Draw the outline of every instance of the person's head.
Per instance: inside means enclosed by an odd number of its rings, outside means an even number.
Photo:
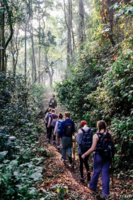
[[[53,93],[53,98],[55,98],[55,95]]]
[[[70,112],[65,112],[65,118],[70,118]]]
[[[87,122],[84,120],[82,120],[80,124],[82,128],[83,127],[85,126],[83,125],[87,125]]]
[[[51,112],[52,109],[50,107],[48,111]]]
[[[105,131],[106,131],[107,125],[105,121],[103,120],[101,120],[97,122],[97,128],[99,133],[103,128],[104,130]]]
[[[55,111],[56,110],[52,109],[52,113],[55,113]]]
[[[59,113],[59,117],[58,115],[59,119],[63,119],[63,114],[61,113]]]

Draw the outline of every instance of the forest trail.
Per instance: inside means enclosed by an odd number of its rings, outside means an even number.
[[[61,157],[61,153],[59,153],[55,146],[51,144],[47,143],[46,133],[43,134],[40,142],[42,146],[46,148],[47,150],[52,156],[48,157],[44,162],[45,169],[46,169],[44,173],[44,182],[38,187],[42,190],[44,189],[48,191],[52,191],[49,189],[57,184],[63,185],[61,184],[63,184],[68,187],[68,193],[66,193],[62,194],[64,198],[65,199],[72,200],[70,199],[93,200],[100,199],[99,197],[101,193],[102,187],[101,175],[99,178],[98,185],[98,193],[94,194],[91,194],[89,189],[88,188],[87,176],[86,175],[85,166],[84,169],[84,176],[85,182],[83,183],[80,182],[79,161],[78,155],[76,150],[74,168],[70,165],[68,161],[66,161],[66,165],[62,162]],[[133,193],[133,188],[131,187],[133,184],[133,180],[127,179],[128,180],[121,179],[117,179],[115,176],[113,179],[114,186],[112,187],[111,174],[110,176],[110,193],[111,197],[110,199],[118,200],[122,200],[124,199],[124,195],[127,195],[129,198],[126,199],[132,199],[132,197],[128,196]],[[47,108],[49,100],[51,97],[53,93],[48,93],[46,99],[46,94],[44,100],[45,108]],[[92,167],[93,161],[91,156],[89,160],[91,176],[92,176],[93,170],[92,172]],[[62,106],[58,106],[57,110],[56,108],[57,113],[60,112],[64,112],[65,108]],[[55,191],[53,191],[57,193],[59,192]],[[58,199],[60,198],[56,198],[54,199]],[[74,156],[73,154],[72,157]],[[77,149],[77,145],[76,148]]]

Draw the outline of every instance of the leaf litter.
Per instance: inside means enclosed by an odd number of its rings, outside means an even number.
[[[102,183],[101,176],[99,177],[98,186],[98,193],[94,194],[93,195],[89,189],[89,183],[87,182],[85,167],[84,170],[84,174],[85,182],[83,183],[80,182],[79,160],[78,157],[77,153],[76,153],[74,165],[74,171],[72,167],[72,165],[71,167],[67,160],[65,165],[61,159],[61,155],[58,151],[54,145],[48,144],[45,143],[47,151],[51,153],[53,155],[51,156],[46,158],[42,165],[44,165],[46,170],[44,172],[43,177],[44,175],[44,180],[39,187],[40,191],[44,190],[46,194],[46,192],[50,192],[51,197],[50,196],[46,198],[46,195],[45,195],[44,199],[70,199],[93,200],[100,199],[100,196],[102,188]],[[114,175],[113,179],[113,183],[112,185],[112,181],[110,181],[110,197],[108,198],[111,199],[118,200],[133,199],[133,180],[129,178],[130,179],[126,179],[122,177],[118,178]],[[89,161],[91,165],[92,166],[93,162],[92,157]],[[93,170],[91,166],[91,177],[93,173]],[[112,180],[111,176],[112,176],[110,173],[110,179],[111,180]],[[54,194],[52,192],[53,192],[54,190]]]

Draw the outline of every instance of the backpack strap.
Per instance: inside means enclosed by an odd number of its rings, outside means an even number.
[[[87,131],[87,132],[82,128],[80,129],[84,132],[82,133],[89,133],[91,131],[90,127]]]

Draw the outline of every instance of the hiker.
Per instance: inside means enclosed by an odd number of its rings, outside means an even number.
[[[54,130],[58,117],[56,114],[54,109],[52,109],[52,111],[49,117],[48,125],[47,126],[49,129],[48,142],[50,143],[51,136]],[[54,134],[53,136],[53,144],[55,144],[55,140],[56,136]]]
[[[55,99],[55,95],[52,95],[54,96],[50,99],[49,106],[49,107],[55,109],[56,106],[57,108],[57,101]]]
[[[57,142],[56,143],[58,151],[60,151],[60,136],[59,132],[61,125],[61,124],[63,121],[63,114],[61,113],[60,112],[58,118],[59,116],[59,118],[56,124],[54,131],[54,135],[58,134],[57,135]]]
[[[62,138],[62,158],[64,163],[66,159],[66,150],[68,151],[69,161],[71,164],[72,162],[72,149],[71,151],[72,145],[72,136],[75,131],[75,127],[74,123],[70,118],[70,112],[65,112],[65,121],[62,122],[61,125],[59,133]]]
[[[111,133],[107,132],[106,129],[107,125],[106,125],[105,121],[101,120],[97,122],[97,127],[98,131],[95,135],[94,133],[92,147],[86,152],[82,155],[83,160],[95,150],[93,168],[93,175],[89,185],[90,190],[92,191],[96,191],[98,179],[101,170],[102,182],[102,197],[107,197],[109,194],[109,170],[111,163],[111,148],[113,152],[112,146],[114,143],[113,137],[112,137]],[[103,141],[105,144],[105,141],[110,141],[110,145],[109,149],[104,151],[105,150],[101,149],[106,147],[103,147]],[[108,150],[109,154],[107,156],[107,152]],[[108,144],[107,147],[109,146]]]
[[[78,151],[80,162],[80,172],[81,176],[80,181],[83,182],[84,182],[83,175],[83,162],[87,171],[87,180],[90,181],[90,174],[88,162],[89,155],[85,157],[84,161],[81,157],[81,155],[87,151],[88,150],[89,150],[92,144],[92,137],[93,131],[87,126],[87,122],[83,120],[82,122],[81,120],[81,124],[80,122],[82,128],[80,130],[79,128],[78,134],[74,135],[76,136],[76,141],[79,145],[78,147]]]
[[[47,134],[47,139],[49,134],[49,129],[48,125],[49,117],[51,114],[51,110],[53,109],[49,108],[48,111],[47,113],[46,111],[45,119],[44,117],[43,124],[45,123]]]

